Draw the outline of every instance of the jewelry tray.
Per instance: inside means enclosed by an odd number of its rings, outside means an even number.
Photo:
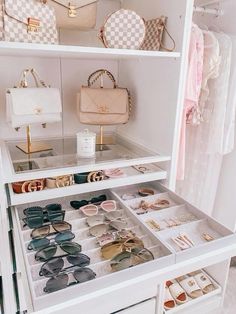
[[[24,263],[28,280],[29,288],[31,292],[34,310],[37,310],[57,304],[57,299],[62,302],[126,281],[162,268],[165,268],[176,263],[190,259],[213,250],[222,248],[227,244],[235,242],[236,236],[230,231],[209,217],[180,198],[155,181],[154,183],[147,183],[97,192],[82,194],[78,196],[68,197],[18,206],[14,207],[13,217],[17,225],[18,232],[14,237],[20,242],[18,246],[22,248]],[[82,245],[82,253],[86,254],[91,258],[91,262],[88,267],[95,271],[97,275],[96,279],[82,284],[73,285],[65,289],[49,294],[44,293],[43,290],[48,279],[38,275],[42,263],[35,261],[34,256],[35,252],[27,251],[27,245],[30,240],[30,229],[23,228],[22,217],[23,219],[23,209],[30,206],[44,206],[52,202],[61,204],[66,213],[65,218],[72,226],[72,231],[75,235],[74,241]],[[101,258],[100,254],[100,250],[95,238],[89,235],[88,228],[84,215],[77,210],[72,209],[69,203],[72,200],[90,199],[101,194],[106,194],[108,198],[118,201],[118,208],[122,211],[128,222],[128,229],[132,229],[144,242],[146,248],[150,249],[154,255],[156,260],[118,272],[112,272],[108,261]],[[152,201],[156,198],[163,199],[168,199],[171,207],[141,215],[137,215],[131,207],[135,202],[139,202],[141,200]],[[166,228],[158,232],[151,229],[144,221],[155,218],[156,220],[165,219],[173,215],[176,217],[186,215],[191,218],[191,222],[186,222],[179,226],[171,228]],[[171,240],[171,237],[183,231],[187,233],[194,242],[195,246],[184,251],[180,251]],[[141,197],[136,193],[139,188],[149,188],[153,189],[155,193],[153,196]],[[207,242],[198,235],[204,232],[209,234],[215,238],[215,241]],[[135,199],[125,201],[121,198],[123,194],[129,194],[135,194]],[[153,296],[157,295],[157,287],[153,288]],[[69,266],[65,261],[65,267]]]
[[[118,200],[118,207],[123,213],[124,218],[128,221],[127,229],[131,229],[143,240],[145,247],[153,253],[155,260],[147,263],[140,265],[118,272],[112,272],[109,261],[102,258],[100,254],[100,248],[95,238],[89,235],[89,229],[84,215],[78,210],[74,210],[69,204],[70,200],[88,199],[102,194],[106,194],[108,199],[113,199],[111,191],[104,191],[71,197],[67,197],[59,199],[54,199],[53,202],[62,204],[62,207],[66,212],[64,220],[68,222],[72,225],[72,231],[75,235],[74,242],[78,242],[82,247],[82,252],[90,257],[91,261],[89,267],[97,274],[96,279],[80,284],[73,285],[62,290],[49,294],[42,291],[46,283],[49,278],[42,277],[38,276],[42,263],[34,260],[35,252],[27,249],[30,238],[31,229],[27,227],[23,228],[22,218],[24,217],[23,210],[30,206],[45,206],[53,201],[44,201],[15,207],[13,217],[16,221],[18,233],[14,237],[20,239],[20,244],[23,254],[24,263],[33,302],[33,306],[34,310],[39,310],[46,307],[56,305],[58,301],[63,302],[92,292],[108,286],[134,278],[142,274],[170,265],[174,264],[174,258],[170,250],[166,247],[140,224]],[[64,258],[65,267],[71,266]],[[64,252],[58,249],[56,256]],[[156,290],[152,295],[156,295]]]

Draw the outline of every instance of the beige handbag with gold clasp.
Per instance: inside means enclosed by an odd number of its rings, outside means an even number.
[[[91,125],[109,125],[124,124],[128,122],[131,108],[131,100],[129,91],[125,88],[121,88],[117,87],[115,79],[113,75],[109,71],[101,69],[91,74],[88,80],[88,86],[82,86],[80,93],[77,98],[78,104],[77,106],[79,118],[81,123]],[[96,88],[91,86],[98,80],[104,73],[110,78],[113,83],[113,88]]]
[[[55,9],[56,14],[57,26],[61,28],[86,29],[90,29],[95,27],[96,22],[97,8],[97,4],[98,0],[40,0],[44,3],[48,4]]]

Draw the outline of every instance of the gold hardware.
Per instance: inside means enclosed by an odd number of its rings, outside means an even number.
[[[39,108],[35,108],[34,111],[36,115],[38,115],[42,113],[42,108],[38,107]]]
[[[77,13],[76,8],[73,4],[72,6],[69,2],[68,14],[70,18],[74,18],[77,17]]]
[[[28,32],[38,32],[40,27],[40,20],[33,18],[28,18],[28,22],[27,29]]]
[[[105,105],[99,105],[98,108],[99,113],[109,113],[109,108]]]

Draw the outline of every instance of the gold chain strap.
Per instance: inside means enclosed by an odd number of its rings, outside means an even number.
[[[99,79],[105,74],[108,76],[113,83],[114,84],[114,88],[118,87],[117,86],[116,81],[112,73],[107,70],[103,69],[100,69],[96,71],[89,76],[88,81],[88,86],[90,87],[95,84],[95,82]],[[93,80],[94,75],[95,77]]]
[[[70,3],[69,1],[68,5],[63,5],[65,4],[58,2],[60,1],[52,0],[54,2],[63,7],[67,9],[70,9],[71,6]],[[75,7],[75,10],[77,10],[88,6],[93,4],[97,2],[97,0],[94,0],[94,1],[88,4],[87,4],[80,6]],[[41,0],[41,1],[43,4],[47,4],[48,0]]]
[[[35,69],[31,68],[33,69],[26,69],[22,72],[20,81],[17,87],[20,88],[24,88],[28,87],[28,84],[27,79],[26,79],[28,74],[31,74],[33,76],[35,83],[36,87],[39,87],[41,85],[43,87],[48,88],[49,86],[42,80],[41,79]]]

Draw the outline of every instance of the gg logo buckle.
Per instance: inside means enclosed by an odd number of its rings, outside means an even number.
[[[32,181],[25,181],[22,186],[22,193],[31,192],[42,191],[44,188],[44,181],[42,180],[34,180]]]
[[[40,28],[40,20],[33,18],[28,18],[27,31],[30,32],[38,32]]]
[[[77,15],[76,7],[74,5],[70,5],[69,3],[68,16],[71,18],[75,18]]]
[[[90,182],[96,182],[104,180],[105,177],[102,171],[98,171],[96,172],[91,172],[88,176],[87,181]]]
[[[58,188],[63,187],[70,186],[74,184],[73,180],[73,176],[69,175],[65,176],[60,176],[56,178],[56,187]]]

